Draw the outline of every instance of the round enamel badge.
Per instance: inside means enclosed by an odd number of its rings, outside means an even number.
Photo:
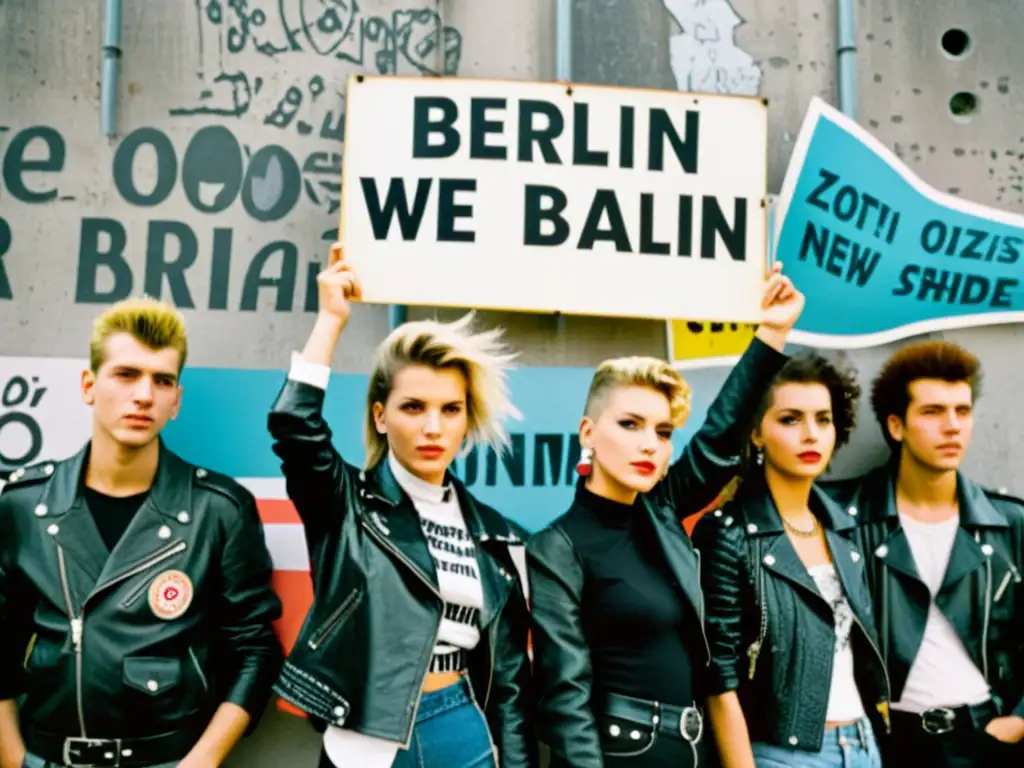
[[[154,615],[163,620],[171,620],[179,617],[186,611],[191,603],[194,592],[192,583],[186,574],[177,570],[172,570],[161,573],[155,577],[149,588],[149,603]]]

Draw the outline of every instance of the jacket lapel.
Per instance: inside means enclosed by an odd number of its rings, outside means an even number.
[[[775,537],[762,558],[762,563],[766,569],[814,596],[820,601],[825,601],[816,584],[792,544],[788,536],[783,533]]]
[[[93,588],[94,593],[157,564],[172,553],[183,551],[187,546],[185,533],[194,513],[192,505],[192,476],[188,465],[167,449],[161,441],[157,472],[148,495],[114,548],[105,561]]]
[[[69,591],[75,612],[79,611],[83,602],[98,580],[109,554],[93,518],[80,493],[81,478],[89,453],[88,443],[79,452],[67,460],[56,465],[53,476],[35,512],[40,523],[63,553]]]
[[[936,599],[955,591],[960,582],[971,574],[984,567],[986,559],[979,545],[973,537],[961,526],[957,529],[944,578]]]
[[[389,467],[387,460],[381,460],[371,473],[364,473],[363,477],[369,480],[364,498],[368,503],[365,523],[375,531],[384,546],[406,562],[435,592],[439,592],[436,567],[423,534],[418,516],[411,500],[400,488]]]
[[[148,496],[112,552],[107,549],[81,491],[83,472],[89,456],[90,443],[69,460],[58,465],[41,504],[43,510],[42,521],[51,520],[46,529],[65,554],[69,589],[78,611],[90,594],[143,568],[149,560],[172,547],[180,547],[184,539],[174,533],[191,519],[191,477],[184,462],[164,447],[161,441],[157,474]]]
[[[661,507],[657,507],[646,497],[640,497],[669,568],[682,592],[699,616],[703,617],[703,604],[697,555],[682,525],[670,514],[664,514]]]
[[[864,557],[851,543],[833,531],[825,531],[834,566],[845,596],[854,613],[865,627],[873,625],[870,603],[863,581]]]

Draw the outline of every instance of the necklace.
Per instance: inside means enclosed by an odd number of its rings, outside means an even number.
[[[806,529],[800,528],[794,525],[788,520],[786,516],[780,514],[780,517],[785,527],[794,534],[805,538],[814,536],[818,528],[818,521],[812,514],[810,528]]]

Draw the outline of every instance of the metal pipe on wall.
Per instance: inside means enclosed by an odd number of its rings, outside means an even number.
[[[563,82],[572,83],[572,70],[573,0],[556,0],[555,15],[555,80]],[[564,314],[558,313],[556,317],[556,331],[560,336],[564,335],[566,322]]]
[[[116,133],[116,123],[118,95],[118,66],[122,53],[121,47],[123,0],[104,0],[104,20],[100,92],[100,104],[101,132],[109,138]]]
[[[555,21],[556,41],[555,73],[557,81],[571,82],[572,78],[572,10],[573,0],[556,0],[556,17]]]
[[[854,0],[837,0],[836,10],[837,20],[837,84],[839,107],[842,112],[852,118],[856,117],[856,104],[855,29]]]

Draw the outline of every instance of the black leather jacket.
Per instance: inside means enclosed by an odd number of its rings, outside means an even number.
[[[958,473],[957,480],[961,521],[942,588],[935,603],[953,625],[974,663],[987,679],[1003,713],[1024,716],[1024,518],[1024,500],[985,489]],[[867,556],[867,571],[881,643],[892,686],[893,701],[900,701],[912,664],[921,645],[931,598],[928,588],[920,581],[910,546],[901,526],[895,504],[895,484],[898,471],[898,458],[859,478],[828,483],[828,490],[858,522],[854,539]]]
[[[13,472],[0,496],[0,700],[24,697],[20,707],[21,727],[28,751],[61,765],[64,738],[124,738],[121,766],[170,762],[182,758],[200,737],[220,703],[233,702],[249,712],[254,728],[269,698],[284,655],[271,624],[281,616],[281,603],[271,588],[272,564],[253,496],[230,478],[190,465],[161,445],[158,471],[150,493],[112,553],[108,552],[79,489],[89,446],[67,461],[44,463]],[[192,586],[189,604],[187,583],[179,583],[164,613],[153,589],[170,571],[185,574]],[[146,737],[150,742],[133,747],[132,740]],[[175,617],[173,604],[186,607]]]
[[[331,443],[331,433],[322,416],[324,390],[288,378],[269,416],[276,454],[282,459],[288,492],[303,521],[311,562],[315,599],[274,690],[317,720],[408,745],[443,610],[434,566],[413,505],[383,460],[366,473],[344,462]],[[481,642],[469,655],[469,681],[488,722],[501,766],[536,766],[536,745],[528,712],[530,672],[527,650],[528,621],[526,603],[509,546],[522,543],[523,537],[503,515],[475,500],[460,482],[452,477],[467,527],[476,545],[485,606],[480,615]]]
[[[595,687],[581,612],[588,576],[575,552],[571,531],[561,518],[529,539],[527,557],[531,591],[535,684],[538,692],[537,727],[541,741],[551,747],[551,768],[602,768],[604,758],[591,697]],[[712,501],[736,473],[753,417],[773,378],[787,358],[756,338],[732,371],[709,410],[705,421],[661,483],[642,499],[668,563],[686,597],[703,620],[704,604],[700,588],[700,559],[681,524],[681,519],[699,511]],[[692,653],[694,658],[707,662],[709,655],[706,643]]]
[[[713,655],[708,683],[711,695],[737,691],[752,741],[818,752],[823,744],[836,641],[834,613],[789,540],[762,475],[745,481],[733,501],[699,521],[692,536],[705,561],[702,582],[707,603],[707,631]],[[852,612],[851,638],[856,683],[866,712],[880,732],[888,728],[888,682],[878,645],[864,570],[867,563],[863,554],[846,538],[854,528],[853,520],[818,488],[813,489],[810,506],[822,526],[843,591]]]

